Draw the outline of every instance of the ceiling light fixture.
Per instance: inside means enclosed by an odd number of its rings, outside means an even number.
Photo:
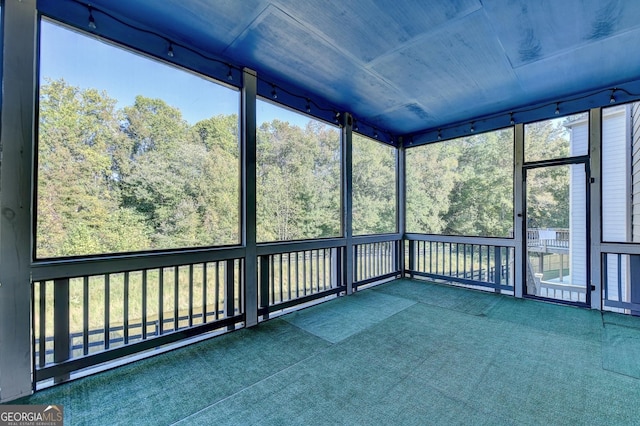
[[[92,13],[92,9],[91,6],[88,6],[89,14],[88,27],[93,30],[97,29],[96,25],[95,20]]]

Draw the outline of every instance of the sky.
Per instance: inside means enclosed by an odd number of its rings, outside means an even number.
[[[119,107],[132,105],[137,95],[164,100],[167,104],[180,109],[185,120],[192,124],[215,115],[239,113],[240,91],[217,84],[191,73],[177,68],[113,46],[88,35],[81,34],[43,19],[41,27],[40,70],[41,84],[46,84],[45,78],[56,80],[62,78],[69,84],[85,89],[92,88],[107,92],[110,97],[116,99]],[[310,118],[276,106],[268,102],[258,102],[257,107],[258,122],[270,121],[276,118],[301,126],[306,125]]]

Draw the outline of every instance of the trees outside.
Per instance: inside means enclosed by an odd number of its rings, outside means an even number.
[[[504,129],[463,138],[425,145],[407,150],[407,228],[409,232],[452,235],[510,237],[513,227],[513,164],[514,146],[512,129]],[[535,170],[527,180],[527,197],[529,217],[528,227],[546,226],[568,227],[569,217],[569,176],[563,168],[548,167]],[[527,161],[567,157],[569,153],[569,135],[563,120],[548,120],[527,125],[525,149]]]
[[[238,115],[217,115],[190,125],[182,116],[181,111],[161,100],[137,96],[133,104],[118,109],[117,101],[104,92],[75,87],[62,80],[44,82],[40,93],[38,164],[36,257],[41,258],[75,256],[107,253],[238,244],[240,240],[240,161]],[[341,233],[340,202],[341,180],[340,135],[337,129],[313,120],[303,127],[277,120],[262,124],[258,131],[258,235],[260,241],[288,240],[337,236]]]
[[[71,86],[63,80],[48,81],[41,86],[40,97],[38,163],[36,255],[40,258],[231,244],[239,243],[239,160],[237,115],[211,117],[192,126],[183,119],[180,111],[161,100],[138,96],[133,105],[118,110],[116,101],[103,92]]]
[[[354,235],[387,233],[396,232],[396,149],[392,147],[362,136],[354,134],[353,138],[352,169],[353,200],[352,205],[353,216],[352,223]]]
[[[238,115],[217,115],[190,125],[178,110],[161,100],[138,96],[133,104],[122,108],[105,92],[74,87],[62,80],[47,81],[41,86],[39,124],[36,255],[40,258],[235,244],[240,242],[240,162]],[[409,232],[461,235],[509,236],[513,225],[513,131],[509,129],[409,149],[406,153],[407,201],[407,227]],[[262,124],[257,131],[257,213],[259,241],[282,241],[340,236],[341,230],[340,204],[341,184],[340,134],[336,128],[311,119],[304,127],[276,119]],[[355,134],[353,146],[353,234],[387,233],[396,231],[395,149]],[[527,187],[530,227],[547,226],[567,227],[568,219],[569,178],[564,169],[550,167],[532,171]],[[526,154],[528,159],[557,158],[568,154],[568,132],[559,119],[526,125]]]
[[[264,123],[259,127],[257,135],[257,237],[259,242],[296,240],[339,236],[341,232],[340,211],[340,134],[336,129],[316,121],[310,121],[304,128],[276,119],[269,123]]]
[[[527,228],[569,228],[569,220],[570,174],[567,166],[534,168],[527,172],[526,190],[527,204]],[[568,157],[570,150],[570,132],[565,126],[566,121],[571,121],[574,117],[563,119],[547,120],[525,125],[525,161],[537,161]]]

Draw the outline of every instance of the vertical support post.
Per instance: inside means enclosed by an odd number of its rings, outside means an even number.
[[[242,177],[241,181],[242,205],[242,243],[245,247],[244,280],[245,285],[244,310],[246,316],[245,325],[251,327],[258,324],[258,292],[257,257],[256,180],[256,108],[257,86],[257,75],[255,71],[245,68],[243,72],[243,85],[241,93],[241,139]]]
[[[2,150],[2,159],[0,167],[0,386],[0,402],[9,401],[32,393],[31,324],[30,319],[31,293],[30,270],[31,258],[33,169],[36,72],[37,20],[36,0],[8,0],[3,3],[3,47],[1,132]]]
[[[404,244],[406,232],[406,149],[404,145],[404,140],[401,136],[398,141],[398,147],[396,151],[396,191],[397,231],[400,236],[400,243],[397,245],[398,249],[396,271],[400,271],[402,277],[404,277],[407,267],[404,263],[405,255],[405,244]]]
[[[342,124],[342,156],[342,228],[346,246],[344,259],[344,281],[348,295],[353,294],[353,271],[354,265],[352,216],[352,192],[353,188],[352,181],[352,131],[353,121],[352,116],[348,113],[344,113]]]
[[[526,245],[526,229],[524,206],[524,185],[523,174],[524,152],[524,124],[521,123],[514,126],[514,186],[513,190],[514,198],[514,241],[515,245],[514,260],[514,295],[517,299],[523,297],[526,275],[525,271],[526,265],[525,261]]]
[[[589,126],[590,184],[588,184],[588,199],[590,203],[587,208],[589,226],[590,254],[589,280],[587,282],[587,298],[586,302],[591,304],[591,308],[601,310],[602,308],[602,262],[601,243],[602,239],[601,230],[601,189],[601,171],[602,119],[601,108],[592,108],[589,113]]]
[[[264,308],[265,312],[263,315],[263,319],[269,319],[269,295],[270,267],[270,260],[268,255],[263,255],[259,257],[260,267],[260,277],[259,281],[260,287],[260,302],[258,308],[260,309]]]
[[[54,363],[64,362],[70,358],[70,351],[69,298],[69,279],[60,279],[54,281]],[[68,373],[54,378],[54,383],[59,383],[69,379]]]

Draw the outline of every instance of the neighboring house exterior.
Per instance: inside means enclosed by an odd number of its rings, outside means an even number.
[[[635,103],[604,108],[602,124],[602,239],[607,242],[640,242],[640,103]],[[582,167],[572,167],[570,182],[570,261],[571,281],[576,284],[587,285],[587,262],[586,183]],[[608,284],[606,299],[611,300],[633,302],[640,297],[640,256],[607,256],[606,274],[603,285]],[[565,125],[571,131],[570,148],[571,155],[587,154],[588,146],[588,118],[570,121]]]

